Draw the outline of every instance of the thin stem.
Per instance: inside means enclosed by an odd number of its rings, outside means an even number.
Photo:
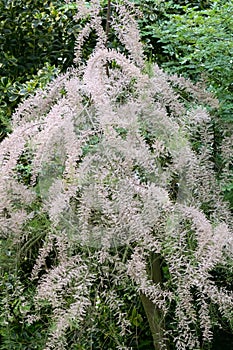
[[[106,25],[105,33],[106,33],[107,40],[108,42],[108,37],[110,28],[110,24],[111,8],[111,0],[108,0],[107,12]]]
[[[110,24],[111,8],[111,0],[108,0],[107,10],[106,25],[105,34],[106,32],[106,47],[107,47],[109,32],[110,28]],[[109,70],[108,63],[106,63],[106,73],[109,78]]]

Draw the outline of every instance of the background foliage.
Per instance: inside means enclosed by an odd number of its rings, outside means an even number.
[[[210,1],[206,4],[207,8],[203,9],[203,5],[193,2],[187,2],[187,5],[181,5],[176,2],[176,6],[170,2],[163,3],[156,1],[145,2],[153,6],[152,3],[157,3],[158,13],[153,21],[153,17],[148,14],[149,21],[142,30],[142,33],[145,38],[149,37],[152,43],[154,39],[160,47],[163,54],[161,58],[157,55],[156,50],[151,52],[155,59],[159,59],[163,67],[170,72],[177,73],[190,78],[194,81],[204,79],[207,83],[210,90],[215,93],[220,102],[220,111],[222,119],[232,122],[233,98],[233,69],[233,43],[232,39],[233,31],[233,3],[228,1],[220,1]]]
[[[12,111],[22,98],[33,92],[37,88],[43,87],[56,75],[58,67],[63,70],[72,65],[73,59],[74,35],[76,30],[78,30],[77,25],[73,20],[74,9],[68,7],[64,7],[64,1],[18,0],[0,0],[0,90],[0,121],[2,138],[9,129],[9,121]]]

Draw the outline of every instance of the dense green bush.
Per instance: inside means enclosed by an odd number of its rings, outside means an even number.
[[[215,93],[220,101],[220,109],[221,117],[228,121],[232,121],[232,111],[233,105],[232,90],[233,72],[232,68],[233,44],[232,40],[233,30],[233,3],[226,1],[212,0],[204,2],[202,1],[171,1],[165,2],[158,0],[147,0],[140,5],[140,1],[136,1],[140,6],[143,12],[143,18],[140,22],[142,37],[145,39],[146,49],[153,59],[160,63],[165,69],[173,73],[177,73],[197,81],[201,79],[205,80],[210,90]],[[150,8],[154,9],[153,14]]]
[[[162,24],[158,30],[155,30],[160,39],[159,39],[165,53],[169,58],[166,63],[163,64],[169,71],[188,76],[194,80],[205,79],[211,91],[215,92],[220,102],[221,117],[232,122],[233,99],[232,95],[233,89],[233,69],[232,71],[233,63],[232,59],[233,55],[233,43],[232,39],[233,31],[233,2],[213,1],[211,8],[204,10],[199,10],[195,7],[185,6],[185,14],[175,14],[169,15],[167,20]]]
[[[9,119],[15,107],[22,99],[34,90],[43,86],[54,77],[54,73],[57,67],[65,69],[72,64],[73,58],[73,50],[75,38],[75,33],[78,29],[73,20],[74,8],[66,6],[64,6],[64,1],[18,0],[13,1],[7,0],[0,0],[0,78],[0,117],[1,139],[9,130]]]
[[[0,0],[1,23],[0,28],[0,45],[1,51],[0,55],[1,61],[0,74],[14,80],[19,77],[31,76],[36,73],[38,69],[42,68],[46,62],[57,65],[61,63],[66,67],[72,65],[73,56],[72,52],[74,41],[74,33],[76,29],[72,19],[73,13],[71,9],[63,6],[65,1],[18,0],[14,1],[4,0]]]
[[[155,28],[160,28],[168,19],[169,15],[174,14],[182,15],[185,11],[186,5],[188,5],[193,8],[194,7],[197,9],[204,9],[210,7],[211,0],[204,1],[198,0],[200,1],[190,0],[192,1],[182,0],[175,1],[171,0],[167,1],[155,0],[147,0],[143,1],[137,0],[132,1],[138,6],[142,13],[142,15],[139,21],[140,31],[141,29],[141,35],[144,45],[144,49],[147,56],[149,58],[161,65],[162,63],[167,62],[168,57],[163,49],[160,39],[163,37],[163,33],[159,33],[159,35],[156,33]]]

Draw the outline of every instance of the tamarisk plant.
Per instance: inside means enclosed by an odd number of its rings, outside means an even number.
[[[43,238],[31,275],[37,286],[34,314],[27,315],[27,323],[37,320],[47,306],[51,324],[45,349],[66,349],[68,345],[67,332],[76,328],[76,343],[81,345],[84,338],[90,339],[94,328],[95,317],[90,317],[98,308],[100,300],[110,308],[115,316],[120,338],[115,343],[115,349],[131,349],[125,340],[130,329],[130,323],[117,290],[118,286],[131,284],[139,294],[151,329],[155,349],[168,349],[172,343],[176,349],[200,349],[213,339],[211,309],[214,304],[225,319],[232,319],[233,301],[232,293],[225,288],[217,286],[211,273],[218,264],[224,267],[232,256],[232,219],[226,203],[222,199],[214,171],[212,119],[206,110],[217,107],[217,102],[202,86],[194,85],[181,77],[167,75],[156,65],[147,67],[131,2],[108,3],[108,19],[124,51],[108,48],[108,38],[103,28],[102,8],[98,0],[88,2],[78,0],[77,5],[77,19],[86,19],[86,24],[77,39],[75,66],[49,84],[45,90],[39,91],[19,105],[12,122],[13,131],[1,142],[0,159],[0,219],[1,235],[23,245],[31,238],[30,223],[38,212],[48,216],[50,226]],[[96,47],[86,63],[82,60],[82,46],[93,29],[96,35]],[[30,166],[30,177],[22,177],[22,164]],[[91,339],[85,348],[92,348]],[[230,154],[225,149],[226,159]]]

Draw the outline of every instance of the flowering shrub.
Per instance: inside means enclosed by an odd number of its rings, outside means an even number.
[[[44,349],[65,349],[71,344],[79,349],[90,349],[98,332],[98,308],[101,303],[112,313],[118,337],[113,345],[115,349],[131,349],[127,336],[132,330],[131,321],[118,290],[129,286],[140,295],[150,327],[155,349],[167,349],[171,341],[177,349],[201,349],[212,340],[212,326],[211,310],[214,304],[225,319],[232,319],[233,300],[231,292],[216,285],[211,273],[217,265],[225,266],[232,257],[232,219],[226,203],[221,198],[219,186],[215,178],[212,149],[213,140],[212,121],[206,107],[217,108],[217,101],[201,87],[177,76],[169,76],[156,65],[146,69],[132,4],[127,1],[111,5],[111,23],[120,41],[125,47],[124,53],[106,48],[107,35],[102,26],[99,1],[93,0],[88,5],[83,1],[77,1],[78,19],[87,18],[86,26],[77,38],[76,51],[76,66],[57,78],[44,89],[21,103],[13,116],[12,133],[2,141],[0,155],[0,217],[1,235],[22,245],[32,238],[30,224],[38,213],[47,216],[49,224],[43,237],[31,275],[37,287],[33,310],[25,316],[28,323],[38,322],[45,309],[51,322],[48,331],[48,338]],[[83,42],[93,28],[97,36],[96,48],[85,65],[81,59]],[[30,169],[25,177],[22,164]],[[73,332],[73,342],[67,335]],[[230,153],[225,149],[226,160]]]

